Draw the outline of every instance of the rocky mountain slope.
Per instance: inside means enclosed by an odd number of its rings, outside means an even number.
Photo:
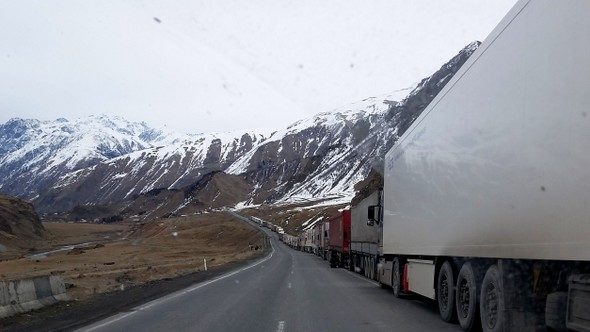
[[[422,80],[412,91],[400,91],[395,95],[377,98],[369,98],[359,103],[328,113],[324,113],[296,123],[282,132],[276,133],[235,162],[226,172],[234,174],[243,174],[248,180],[256,185],[256,190],[249,203],[272,202],[298,202],[331,197],[336,202],[349,202],[354,195],[354,185],[365,179],[371,170],[381,171],[383,158],[385,154],[477,48],[480,44],[476,42],[469,45],[431,76]]]
[[[138,195],[134,195],[127,199],[119,202],[106,205],[77,205],[73,209],[51,216],[55,219],[109,223],[124,220],[138,221],[143,220],[150,220],[155,218],[179,216],[205,212],[206,210],[224,208],[249,199],[254,187],[241,176],[228,174],[220,171],[215,171],[204,175],[195,182],[179,189],[157,188]]]
[[[80,204],[113,204],[159,188],[179,189],[190,185],[209,172],[226,169],[238,158],[248,151],[257,143],[264,140],[264,135],[255,133],[241,133],[218,134],[214,133],[198,135],[167,145],[133,152],[63,175],[47,190],[42,191],[34,203],[44,211],[63,211]]]
[[[39,217],[32,204],[20,199],[0,194],[0,259],[8,251],[16,247],[24,247],[28,241],[42,238],[45,233],[45,229],[41,222]]]
[[[12,119],[0,126],[0,177],[0,191],[31,199],[37,196],[39,191],[51,185],[65,174],[90,166],[136,151],[156,146],[167,145],[183,139],[181,135],[154,129],[143,123],[133,123],[116,116],[98,115],[72,121],[64,119],[43,122],[32,119]]]
[[[84,154],[75,148],[77,139],[71,139],[72,148],[53,148],[57,131],[66,143],[71,136],[62,133],[57,121],[49,124],[31,120],[12,120],[0,127],[0,138],[8,137],[11,143],[0,151],[0,191],[8,191],[23,197],[33,198],[37,207],[44,212],[63,211],[79,205],[100,204],[109,205],[125,202],[131,206],[140,202],[173,201],[180,207],[198,203],[215,205],[215,197],[226,206],[237,205],[241,206],[264,203],[298,203],[329,199],[336,203],[348,202],[354,196],[355,184],[365,179],[372,169],[379,171],[385,154],[480,44],[472,43],[432,75],[413,87],[382,97],[372,97],[336,110],[311,117],[269,135],[250,133],[224,134],[208,134],[179,138],[145,128],[153,135],[143,135],[142,127],[129,131],[130,135],[94,135]],[[33,138],[49,141],[42,144],[32,144]],[[39,129],[44,126],[51,127],[51,131]],[[239,194],[229,195],[238,187]],[[205,190],[211,181],[210,191]],[[179,196],[172,200],[169,195]]]

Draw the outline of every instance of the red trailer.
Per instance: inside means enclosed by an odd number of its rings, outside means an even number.
[[[329,220],[329,247],[330,267],[349,267],[349,261],[351,237],[351,210],[344,210]]]

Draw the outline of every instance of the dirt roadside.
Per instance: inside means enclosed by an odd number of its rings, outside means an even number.
[[[17,260],[21,258],[67,246],[72,245],[89,242],[96,243],[108,243],[121,238],[130,231],[131,223],[104,224],[78,223],[65,222],[43,222],[44,230],[41,236],[29,236],[22,234],[18,237],[4,238],[0,235],[0,242],[5,245],[7,250],[0,252],[0,262],[4,261]],[[4,278],[2,273],[0,269],[0,278]]]
[[[54,267],[56,262],[65,280],[72,288],[68,291],[73,300],[31,312],[0,320],[0,331],[69,331],[189,286],[215,277],[253,262],[267,253],[269,249],[265,236],[262,232],[230,215],[223,213],[207,216],[196,216],[148,223],[130,231],[127,239],[116,241],[94,249],[76,253],[59,253],[38,262],[24,259],[0,262],[0,271],[11,271],[13,276],[31,273],[30,265],[17,268],[20,263],[35,264],[39,267],[34,272],[48,273],[46,267]],[[210,261],[207,272],[200,268],[204,255]],[[248,250],[250,244],[259,246],[259,250]],[[116,262],[111,265],[96,264],[100,261]]]

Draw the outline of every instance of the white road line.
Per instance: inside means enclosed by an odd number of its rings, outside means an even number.
[[[285,321],[279,321],[278,323],[277,330],[275,331],[279,332],[283,332],[285,327]]]
[[[293,286],[292,285],[291,283],[288,283],[288,287],[289,289]]]
[[[258,261],[250,265],[205,282],[196,285],[149,302],[142,306],[135,308],[130,312],[113,316],[105,322],[101,324],[79,329],[79,331],[92,331],[106,326],[130,316],[138,312],[169,301],[178,297],[184,295],[221,280],[242,272],[258,265],[272,258],[275,251],[272,241],[268,241],[271,245],[271,253]]]
[[[344,271],[349,274],[361,280],[363,280],[377,286],[380,284],[372,280],[366,278],[360,275],[355,273],[348,270],[343,269],[343,271]]]

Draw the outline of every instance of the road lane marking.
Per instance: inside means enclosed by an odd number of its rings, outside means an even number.
[[[291,283],[288,283],[288,288],[290,289],[292,285]]]
[[[242,272],[258,265],[272,258],[275,251],[272,241],[269,241],[271,248],[271,253],[258,261],[248,266],[223,275],[208,281],[196,285],[149,302],[143,306],[137,307],[125,314],[112,316],[111,318],[107,318],[107,321],[101,324],[87,327],[79,329],[79,331],[92,331],[106,326],[128,317],[138,312],[143,311],[157,305],[167,302],[180,296],[185,295],[208,285]]]
[[[380,286],[379,283],[376,282],[372,280],[366,278],[360,275],[355,273],[348,270],[343,269],[343,271],[344,271],[349,274],[361,280],[363,280],[377,286]]]
[[[277,328],[277,332],[283,332],[285,327],[285,321],[279,321],[278,324]]]

